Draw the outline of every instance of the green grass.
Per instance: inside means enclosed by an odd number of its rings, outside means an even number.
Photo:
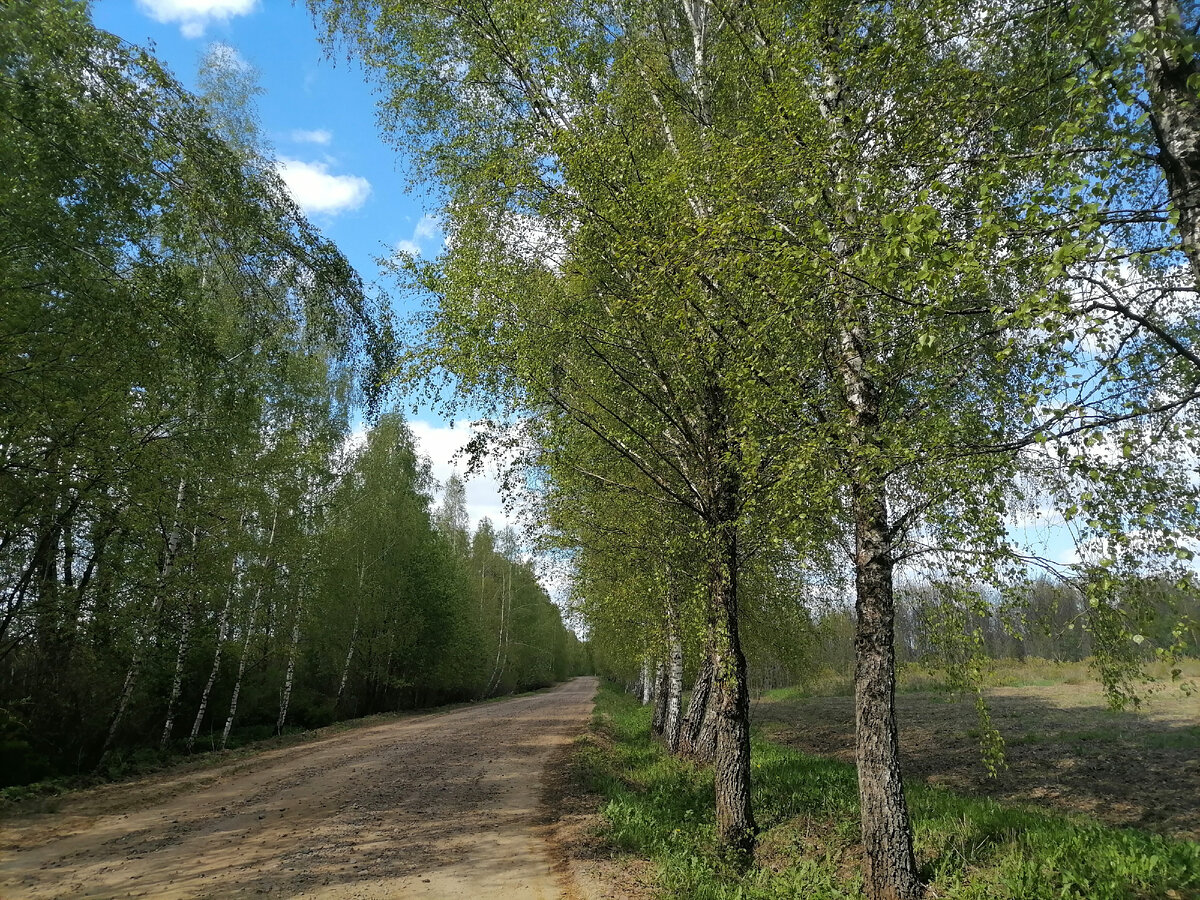
[[[1163,734],[1150,734],[1145,737],[1144,742],[1147,746],[1154,749],[1177,750],[1191,750],[1200,751],[1200,726],[1189,726],[1175,733]]]
[[[706,900],[779,900],[792,897],[819,900],[861,897],[856,782],[853,766],[792,751],[755,736],[753,744],[753,800],[761,833],[756,865],[745,872],[728,866],[714,853],[713,791],[710,771],[671,757],[648,738],[650,710],[609,684],[598,695],[594,726],[598,737],[582,742],[575,761],[577,775],[590,789],[604,796],[605,839],[618,849],[656,863],[660,888],[665,896]],[[917,854],[932,897],[962,900],[1036,900],[1200,897],[1200,844],[1176,841],[1130,829],[1113,828],[923,786],[911,786],[908,792],[914,823]]]

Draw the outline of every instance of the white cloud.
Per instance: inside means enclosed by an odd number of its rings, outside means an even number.
[[[426,213],[417,224],[414,229],[413,236],[414,240],[431,240],[437,238],[441,233],[440,227],[435,219]]]
[[[489,518],[497,529],[518,524],[516,516],[505,511],[497,462],[488,462],[481,471],[469,476],[465,475],[466,460],[459,457],[460,452],[476,431],[473,423],[461,423],[456,427],[419,421],[410,421],[408,425],[414,436],[419,453],[429,457],[432,465],[432,473],[441,488],[452,474],[459,474],[464,480],[467,512],[474,530],[482,518]]]
[[[184,38],[194,39],[201,37],[209,24],[215,21],[225,22],[234,17],[248,14],[256,8],[258,0],[137,0],[137,6],[145,13],[157,21],[165,24],[178,23]]]
[[[426,213],[415,225],[411,238],[402,239],[396,242],[394,246],[397,251],[414,256],[420,256],[428,251],[440,249],[443,242],[443,232],[437,220]]]
[[[307,162],[281,157],[276,164],[277,169],[298,205],[308,214],[335,214],[359,208],[370,194],[371,186],[367,180],[359,176],[329,174],[327,164],[315,162]]]
[[[332,133],[326,129],[316,129],[310,130],[298,129],[292,131],[290,135],[292,141],[300,143],[310,143],[325,146],[330,144],[332,139]]]

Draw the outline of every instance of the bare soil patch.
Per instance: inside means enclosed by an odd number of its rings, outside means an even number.
[[[599,740],[595,734],[587,733],[553,753],[547,764],[543,781],[543,807],[546,817],[545,832],[555,869],[571,887],[568,900],[648,900],[656,895],[654,866],[647,861],[616,853],[602,834],[604,822],[600,809],[604,798],[587,790],[573,762],[583,743]]]
[[[249,758],[228,766],[98,789],[64,797],[57,813],[14,816],[0,823],[0,897],[207,897],[270,896],[341,898],[423,897],[558,898],[569,893],[561,873],[556,873],[539,829],[543,767],[555,751],[567,745],[588,720],[596,679],[583,677],[549,692],[363,728]]]
[[[1093,684],[1059,684],[1048,686],[997,687],[985,691],[993,720],[1005,740],[1008,768],[992,778],[981,762],[978,718],[971,700],[936,691],[897,694],[902,757],[906,775],[973,795],[1045,806],[1063,812],[1083,814],[1110,825],[1134,826],[1178,838],[1200,841],[1200,697],[1171,690],[1154,695],[1137,710],[1113,711],[1107,707],[1100,688]],[[785,701],[763,699],[754,703],[752,717],[772,739],[805,752],[854,762],[854,698],[838,696]]]

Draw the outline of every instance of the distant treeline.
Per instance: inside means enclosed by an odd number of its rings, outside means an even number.
[[[234,741],[368,713],[485,696],[550,684],[585,666],[585,654],[508,535],[496,536],[486,524],[469,536],[460,485],[451,484],[435,527],[430,505],[431,479],[401,418],[385,414],[360,445],[348,439],[360,385],[375,385],[393,344],[384,304],[374,301],[342,254],[303,219],[256,137],[252,74],[234,57],[215,49],[200,69],[201,97],[189,95],[150,55],[92,27],[85,4],[61,2],[0,4],[0,559],[0,786],[85,770],[121,771],[131,756],[223,747]]]
[[[1067,583],[1041,579],[1010,589],[1003,595],[959,592],[953,601],[933,588],[911,586],[897,594],[895,626],[897,660],[901,663],[920,663],[938,666],[961,659],[968,652],[991,659],[1022,659],[1030,657],[1060,661],[1082,661],[1107,649],[1096,646],[1108,638],[1102,611],[1092,608],[1083,592]],[[1124,590],[1137,594],[1128,599],[1122,629],[1138,636],[1138,655],[1148,662],[1161,650],[1192,657],[1200,656],[1200,593],[1194,580],[1182,581],[1164,577],[1147,577],[1129,584]],[[811,649],[811,668],[849,673],[853,667],[853,612],[848,608],[835,608],[816,614],[813,621],[815,642]]]

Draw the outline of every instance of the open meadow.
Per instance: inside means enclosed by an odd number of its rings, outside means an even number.
[[[1004,741],[1006,766],[992,777],[982,762],[979,721],[972,697],[950,693],[936,674],[914,666],[903,671],[896,703],[905,776],[972,795],[1028,804],[1049,810],[1083,814],[1107,825],[1134,826],[1169,836],[1200,842],[1200,662],[1184,663],[1182,678],[1173,684],[1168,677],[1144,686],[1145,698],[1138,706],[1112,710],[1085,663],[1057,663],[1041,660],[1024,663],[998,662],[984,691],[992,721]],[[849,762],[854,760],[854,721],[852,680],[830,675],[804,687],[767,692],[752,703],[752,718],[766,737],[789,748]]]

